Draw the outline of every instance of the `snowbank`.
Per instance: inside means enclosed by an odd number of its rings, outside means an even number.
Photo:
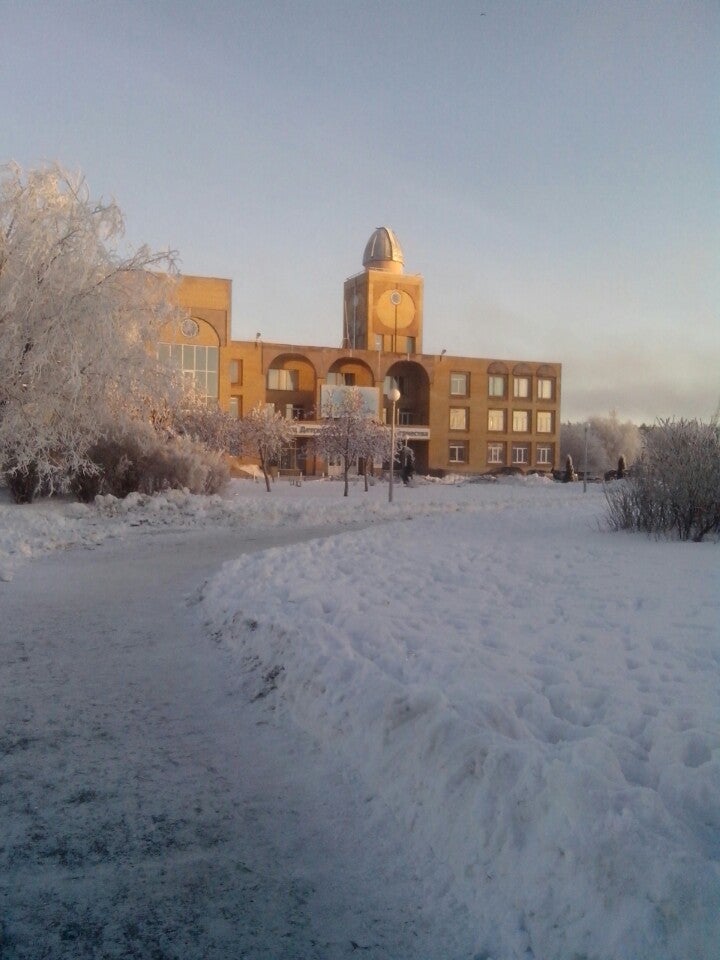
[[[432,516],[432,496],[424,506],[406,490],[396,516],[412,520],[243,558],[228,565],[205,589],[204,602],[211,625],[236,647],[250,697],[271,698],[328,751],[340,752],[364,783],[369,818],[389,803],[412,845],[415,835],[428,842],[453,872],[452,888],[434,890],[435,898],[456,898],[468,908],[467,950],[497,960],[569,960],[661,960],[720,957],[720,749],[717,545],[665,543],[599,530],[602,492],[541,483],[443,486],[444,516]]]
[[[447,481],[457,485],[453,494],[421,479],[413,490],[396,486],[394,504],[387,503],[387,484],[378,482],[365,494],[360,479],[351,484],[351,497],[342,498],[342,484],[328,480],[306,481],[300,489],[282,481],[275,482],[271,494],[267,493],[263,484],[245,480],[232,481],[223,495],[199,496],[176,490],[152,496],[133,494],[123,499],[100,495],[90,506],[59,497],[24,506],[13,505],[6,489],[0,488],[0,581],[11,581],[18,567],[30,558],[75,545],[93,547],[109,538],[124,538],[141,528],[184,528],[218,525],[264,530],[282,526],[307,527],[344,524],[368,524],[383,519],[455,510],[462,500],[464,487],[461,478],[452,477]],[[528,478],[527,484],[548,484],[541,478]]]

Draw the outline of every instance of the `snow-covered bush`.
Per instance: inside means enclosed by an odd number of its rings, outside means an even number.
[[[663,420],[645,434],[643,455],[633,469],[631,477],[617,482],[606,488],[608,522],[612,529],[631,529],[654,533],[676,534],[679,539],[701,541],[708,533],[720,533],[720,428],[717,422],[703,423],[698,420]]]
[[[126,257],[116,251],[125,226],[117,203],[92,199],[85,179],[54,165],[26,172],[14,164],[0,168],[0,470],[16,495],[30,500],[38,490],[63,488],[71,477],[93,469],[87,450],[102,437],[106,423],[118,423],[129,417],[145,418],[158,400],[170,390],[170,379],[147,346],[156,340],[161,327],[178,312],[173,299],[174,254],[153,252],[144,247]]]
[[[213,452],[193,441],[186,438],[179,437],[159,444],[145,459],[142,465],[142,473],[138,490],[142,493],[150,494],[167,489],[186,489],[195,494],[210,494],[218,492],[229,479],[230,473],[227,464],[219,453]]]
[[[150,494],[167,489],[186,489],[195,494],[210,494],[218,492],[229,479],[229,468],[226,461],[221,455],[186,437],[162,437],[148,423],[136,423],[131,426],[108,434],[92,446],[88,452],[90,464],[74,475],[70,485],[77,498],[88,503],[98,494],[111,494],[120,499],[134,492]]]

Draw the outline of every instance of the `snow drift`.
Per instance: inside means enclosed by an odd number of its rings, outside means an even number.
[[[274,698],[277,708],[314,735],[325,750],[339,752],[364,783],[368,818],[389,803],[408,840],[422,837],[452,872],[452,884],[436,888],[434,896],[462,904],[468,949],[473,956],[545,960],[663,960],[720,956],[720,720],[718,716],[717,546],[657,542],[598,529],[601,494],[581,498],[578,488],[539,483],[466,487],[452,514],[398,523],[241,559],[228,565],[204,590],[207,616],[238,652],[238,670],[246,672],[249,697]]]

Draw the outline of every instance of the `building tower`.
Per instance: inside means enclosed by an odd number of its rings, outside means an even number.
[[[374,231],[366,245],[363,257],[363,271],[345,281],[343,315],[344,319],[343,344],[344,349],[372,350],[410,355],[422,352],[423,279],[421,275],[406,275],[403,270],[404,260],[402,249],[392,229],[382,226]]]

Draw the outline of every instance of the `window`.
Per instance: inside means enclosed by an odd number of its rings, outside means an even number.
[[[398,423],[401,425],[412,425],[412,412],[408,410],[400,410],[398,414]]]
[[[217,402],[218,390],[219,348],[210,346],[158,343],[158,357],[162,362],[174,365],[185,375],[193,380],[197,392],[209,402]]]
[[[234,360],[230,360],[229,365],[229,375],[230,383],[237,386],[242,384],[242,362],[236,359]]]
[[[554,395],[554,383],[553,379],[547,378],[538,378],[537,383],[537,399],[552,400]]]
[[[530,377],[521,376],[519,377],[514,377],[513,392],[513,396],[516,398],[530,398]]]
[[[270,369],[268,372],[268,389],[291,391],[299,390],[299,370]]]
[[[553,433],[553,412],[543,412],[541,411],[537,413],[537,432],[542,433]]]
[[[513,421],[512,426],[513,432],[528,432],[530,428],[530,417],[528,411],[515,410],[513,413]]]
[[[488,409],[488,431],[503,432],[505,429],[505,411],[498,409]]]
[[[229,414],[232,418],[239,419],[242,415],[242,408],[241,397],[235,396],[231,396],[229,402]]]
[[[384,340],[383,335],[379,334],[375,334],[375,349],[379,351],[383,350]]]
[[[328,373],[326,381],[328,385],[341,386],[355,386],[356,376],[354,373],[348,373],[336,372],[334,373]]]
[[[462,441],[457,441],[449,443],[449,462],[454,464],[457,463],[466,463],[468,452],[466,443]]]
[[[536,453],[537,457],[537,464],[542,465],[551,466],[553,462],[553,445],[538,445]]]
[[[450,408],[450,415],[449,426],[451,430],[467,430],[468,428],[469,412],[467,408]]]
[[[499,397],[504,398],[506,394],[506,377],[503,375],[490,375],[488,381],[488,395],[491,397]]]
[[[512,462],[514,465],[523,464],[529,464],[529,449],[528,445],[519,445],[513,444],[512,449]]]
[[[465,373],[451,372],[450,377],[450,394],[453,396],[469,396],[469,374]]]
[[[410,353],[414,353],[416,349],[416,337],[407,336],[406,339],[406,352]]]
[[[505,461],[505,445],[501,443],[489,443],[487,450],[487,462],[490,464],[503,465]]]

